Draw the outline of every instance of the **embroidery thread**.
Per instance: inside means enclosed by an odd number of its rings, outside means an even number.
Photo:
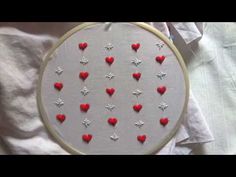
[[[64,105],[64,103],[62,99],[60,98],[58,98],[57,101],[56,100],[54,104],[60,108],[60,107]]]
[[[91,124],[91,121],[86,118],[85,118],[82,123],[86,128]]]
[[[57,75],[61,75],[63,73],[63,69],[61,67],[57,67],[57,70],[56,68],[55,72]]]

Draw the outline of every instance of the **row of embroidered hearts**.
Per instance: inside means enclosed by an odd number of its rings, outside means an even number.
[[[166,58],[164,55],[160,55],[162,56],[156,56],[156,59],[155,57],[156,62],[160,63],[161,65],[163,63]],[[105,58],[105,62],[110,65],[114,63],[113,62],[115,61],[115,58],[111,56],[109,56]]]
[[[80,110],[83,112],[87,112],[90,108],[90,104],[86,103],[84,104],[80,104]],[[140,112],[143,107],[141,104],[136,104],[134,105],[133,106],[133,110],[137,112]]]
[[[80,106],[80,110],[83,112],[87,112],[89,110],[90,106],[89,104],[81,104]],[[92,135],[90,134],[84,134],[82,137],[82,138],[84,141],[85,142],[89,143],[92,138]],[[80,72],[79,76],[81,80],[82,79],[84,82],[89,75],[89,73],[87,72]],[[87,43],[80,43],[79,46],[79,48],[83,50],[87,47]],[[58,118],[58,114],[56,117]],[[64,115],[61,116],[65,117]],[[84,59],[84,56],[83,57]],[[60,117],[60,114],[59,115]]]
[[[79,49],[83,51],[88,47],[88,43],[84,42],[83,43],[79,43],[78,45]],[[131,48],[135,51],[137,52],[141,45],[139,44],[141,43],[134,43],[136,44],[131,44]]]
[[[93,136],[92,134],[86,134],[82,135],[82,140],[87,143],[88,143],[92,140]],[[146,141],[147,137],[146,135],[139,135],[138,134],[137,139],[140,143],[144,143]]]
[[[159,94],[162,95],[166,92],[167,88],[164,86],[160,86],[156,89]],[[57,83],[54,83],[54,88],[58,90],[59,91],[61,91],[64,86],[63,87],[63,83],[59,82],[55,82]],[[106,90],[105,90],[108,95],[112,96],[115,92],[116,91],[115,88],[106,88]]]
[[[83,71],[79,73],[79,78],[83,80],[84,81],[89,77],[89,73],[85,71]],[[141,79],[142,74],[140,72],[136,72],[132,74],[133,78],[138,81],[139,81],[140,77]]]
[[[114,117],[110,117],[110,119],[109,117],[107,121],[110,125],[114,126],[118,123],[118,119]],[[58,114],[57,116],[56,114],[56,118],[59,122],[63,123],[66,119],[66,116],[63,114]],[[164,117],[160,119],[160,124],[162,124],[164,126],[168,124],[169,120],[167,117]]]
[[[133,106],[133,110],[137,112],[138,112],[142,109],[142,105],[140,104],[139,103],[138,96],[137,99],[137,104]],[[138,135],[137,138],[138,141],[142,143],[144,143],[146,139],[146,135]],[[139,72],[134,73],[132,74],[133,78],[134,78],[138,81],[140,79],[141,75],[141,73]],[[137,53],[137,51],[140,46],[139,42],[138,44],[133,44],[131,45],[132,49],[136,51]],[[160,63],[161,65],[164,60],[162,61],[161,60],[162,57],[158,56],[156,57],[156,61]],[[165,58],[166,57],[162,56],[164,57]],[[157,90],[158,92],[158,89]]]
[[[89,74],[88,72],[84,71],[83,71],[79,73],[79,78],[83,80],[84,81],[88,78]],[[137,80],[138,81],[141,77],[142,74],[139,72],[134,73],[132,74],[133,78]]]
[[[115,126],[118,122],[117,118],[112,117],[107,120],[108,124],[113,125],[111,126]],[[164,117],[160,119],[160,124],[164,126],[166,126],[168,124],[169,120],[167,117]],[[65,121],[66,117],[64,114],[58,114],[56,117],[58,121],[62,122],[61,123]],[[90,134],[86,134],[88,135],[83,135],[82,138],[84,141],[88,142],[92,139],[92,135]],[[145,141],[146,137],[144,134],[145,137],[143,142]],[[143,138],[138,138],[139,141]],[[142,135],[137,136],[139,137]],[[91,136],[88,136],[89,135]]]
[[[87,143],[88,143],[92,140],[93,136],[92,134],[86,134],[82,135],[82,140]],[[146,141],[147,137],[146,135],[139,135],[138,134],[137,139],[140,143],[144,143]]]

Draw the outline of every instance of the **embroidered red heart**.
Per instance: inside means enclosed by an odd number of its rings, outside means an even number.
[[[161,86],[157,88],[157,91],[162,95],[166,92],[167,88],[165,86]]]
[[[134,44],[131,45],[131,46],[134,51],[135,49],[136,53],[137,51],[140,47],[140,44],[138,43]]]
[[[80,107],[81,111],[86,112],[89,110],[90,106],[89,104],[81,104]]]
[[[114,61],[114,57],[113,57],[109,56],[111,57],[106,57],[105,60],[110,66]]]
[[[142,143],[144,143],[146,140],[146,135],[139,135],[138,137],[137,135],[137,140]]]
[[[133,73],[133,78],[134,78],[138,81],[140,79],[141,75],[141,73],[137,72],[139,73]]]
[[[89,75],[89,73],[87,72],[80,72],[79,76],[82,80],[86,80]]]
[[[57,82],[55,83],[54,84],[54,88],[58,90],[59,92],[63,87],[63,83]]]
[[[80,43],[79,46],[79,47],[81,50],[85,50],[87,47],[88,45],[85,41],[84,43]]]
[[[82,138],[84,142],[89,143],[92,139],[93,136],[90,134],[86,134],[82,135]]]
[[[115,90],[114,88],[107,88],[106,91],[107,94],[111,96],[114,94]]]
[[[142,109],[142,105],[141,104],[137,104],[133,106],[133,109],[137,112],[138,112]]]
[[[157,62],[161,64],[162,64],[166,57],[164,56],[157,56],[156,59]]]
[[[168,124],[169,120],[167,117],[164,117],[160,119],[160,124],[162,124],[164,126]]]
[[[108,119],[108,123],[113,126],[115,126],[116,125],[118,121],[115,117],[112,117]]]
[[[56,119],[62,123],[65,121],[66,117],[64,114],[57,114],[56,117]]]

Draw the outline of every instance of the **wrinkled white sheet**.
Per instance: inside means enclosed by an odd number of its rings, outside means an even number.
[[[6,145],[9,152],[13,154],[67,154],[47,133],[39,117],[36,101],[36,90],[39,68],[42,61],[42,57],[57,39],[51,36],[45,35],[34,35],[23,32],[13,28],[0,28],[0,135],[2,140]],[[158,154],[190,154],[195,146],[213,140],[212,135],[197,103],[191,92],[188,108],[184,121],[176,135],[172,139]],[[167,35],[169,35],[169,31],[166,23],[151,23]],[[192,38],[200,38],[195,35],[192,35]]]
[[[192,91],[196,98],[211,130],[214,136],[215,140],[214,142],[204,144],[201,148],[196,149],[195,153],[200,154],[236,154],[236,80],[236,23],[205,23],[203,30],[203,37],[198,43],[192,44],[187,47],[186,46],[180,36],[176,35],[176,46],[182,51],[182,55],[188,59],[187,65],[188,65],[189,74],[192,87]],[[176,32],[176,27],[171,30]]]

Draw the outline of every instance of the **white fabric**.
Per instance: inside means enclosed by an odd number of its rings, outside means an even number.
[[[181,36],[185,42],[186,44],[190,44],[192,42],[196,40],[200,40],[202,36],[203,32],[202,30],[203,28],[203,23],[194,23],[190,22],[182,23],[178,22],[174,22],[169,24],[174,26],[174,27],[178,32]]]
[[[188,64],[189,74],[192,87],[192,91],[200,105],[202,111],[211,130],[214,135],[215,141],[208,144],[204,144],[201,148],[197,148],[194,153],[201,154],[236,154],[236,117],[235,119],[236,111],[236,38],[236,23],[205,23],[203,27],[204,34],[198,44],[191,44],[186,51],[186,46],[180,36],[177,36],[178,33],[176,33],[177,39],[176,43],[181,50],[184,57],[189,59]],[[173,28],[172,32],[177,32]]]
[[[47,50],[57,39],[53,37],[44,35],[33,35],[22,32],[12,28],[1,28],[0,31],[0,134],[3,141],[7,146],[10,153],[15,154],[68,154],[55,142],[51,138],[46,131],[39,117],[36,101],[36,90],[39,67],[42,62],[42,58],[45,54]],[[211,141],[213,140],[212,135],[200,110],[192,94],[191,93],[188,107],[188,111],[185,116],[185,120],[176,135],[172,139],[158,154],[190,154],[195,145]],[[165,23],[159,23],[159,27],[162,27],[168,31],[167,24]]]

